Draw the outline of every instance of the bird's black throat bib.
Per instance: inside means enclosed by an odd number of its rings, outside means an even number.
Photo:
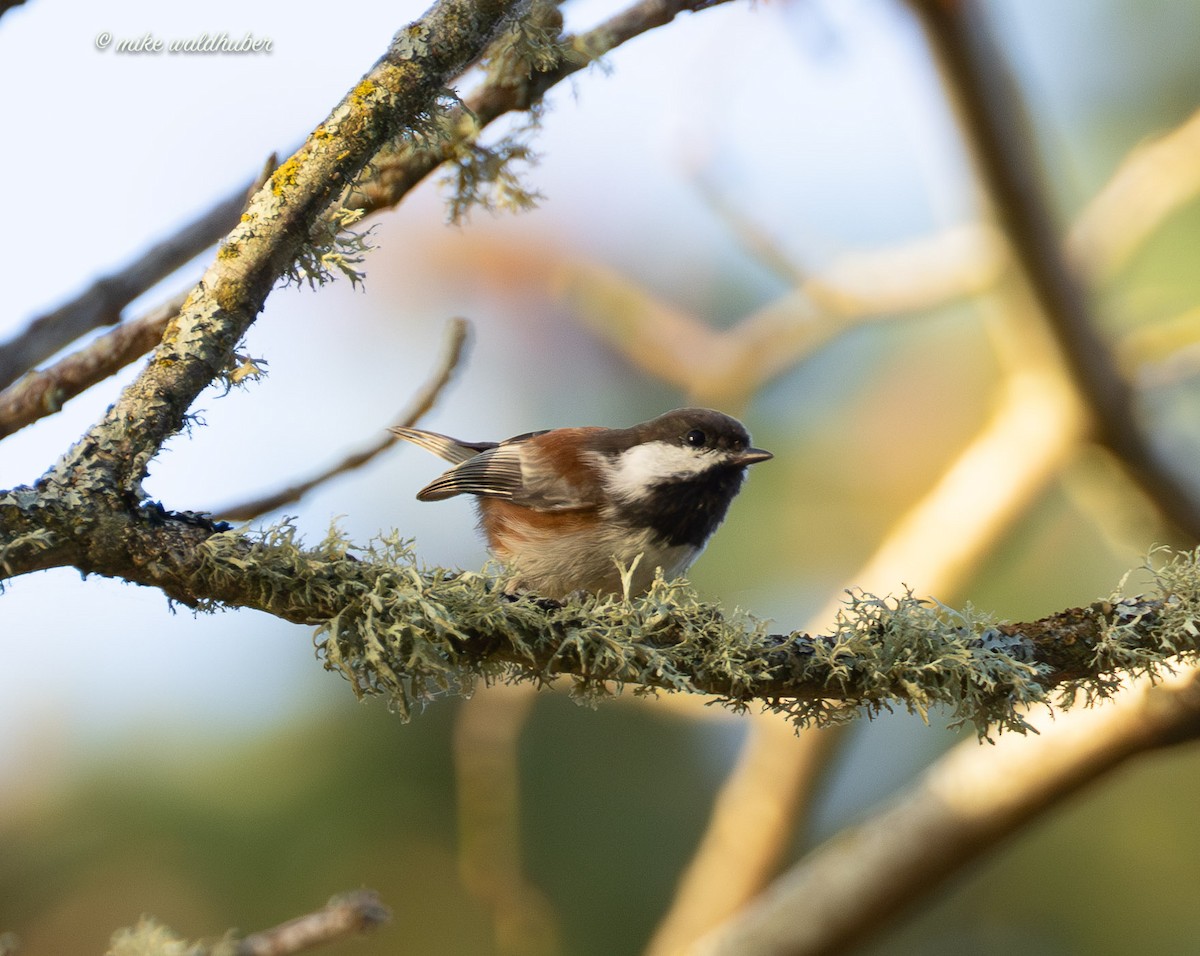
[[[655,483],[647,494],[637,502],[623,505],[619,520],[631,527],[649,527],[666,545],[702,547],[723,520],[730,504],[744,480],[745,466],[714,467],[697,476]]]

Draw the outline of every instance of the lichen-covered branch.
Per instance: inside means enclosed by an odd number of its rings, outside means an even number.
[[[213,942],[190,943],[153,918],[143,917],[136,926],[120,929],[112,935],[108,956],[288,956],[358,935],[390,920],[392,912],[383,905],[374,891],[361,889],[333,897],[325,907],[271,928],[237,939],[232,931]]]
[[[401,711],[444,690],[468,689],[476,676],[542,680],[570,674],[579,694],[605,696],[613,685],[633,684],[636,691],[703,692],[739,709],[754,701],[804,724],[821,724],[901,706],[924,716],[931,707],[946,707],[955,721],[972,723],[982,734],[988,726],[1025,730],[1024,708],[1057,700],[1054,689],[1084,690],[1089,699],[1108,695],[1121,674],[1155,672],[1174,656],[1193,656],[1200,647],[1200,565],[1196,554],[1181,555],[1156,571],[1160,592],[1151,598],[1118,596],[1023,624],[992,624],[969,609],[961,612],[907,594],[888,600],[852,592],[832,631],[822,635],[770,633],[764,622],[702,602],[682,583],[659,582],[645,597],[629,600],[593,597],[559,606],[506,598],[485,575],[418,571],[397,540],[378,542],[366,551],[353,574],[358,596],[317,628],[326,666],[340,670],[359,694],[385,694]],[[222,559],[213,553],[210,574],[222,578]],[[333,537],[325,545],[339,555],[342,547]]]
[[[302,258],[315,256],[310,234],[329,205],[382,147],[405,130],[428,129],[447,84],[481,54],[505,18],[518,10],[523,0],[441,0],[418,21],[399,31],[387,51],[288,160],[281,164],[249,203],[237,226],[227,235],[216,258],[168,328],[149,365],[87,436],[66,455],[54,478],[61,485],[89,485],[100,476],[136,499],[148,464],[166,439],[180,429],[193,399],[226,367],[237,343],[257,315],[274,284]]]
[[[487,79],[465,99],[462,106],[447,111],[442,120],[448,135],[442,141],[383,152],[374,162],[372,174],[347,195],[345,204],[368,213],[395,205],[418,183],[442,163],[467,158],[476,139],[485,127],[507,113],[534,109],[549,90],[620,45],[652,29],[666,25],[681,13],[701,11],[730,0],[639,0],[590,31],[563,37],[554,47],[554,60],[535,70],[525,59],[501,55],[492,63]],[[553,36],[561,25],[561,14],[552,3],[537,3],[532,10],[533,27]],[[459,191],[486,188],[486,184],[465,181],[460,173]]]
[[[528,62],[508,55],[492,65],[486,80],[460,105],[445,105],[439,120],[439,136],[416,144],[402,140],[381,150],[351,188],[345,190],[338,207],[368,215],[395,206],[415,186],[446,160],[464,164],[455,206],[470,198],[481,199],[497,176],[504,177],[509,162],[480,162],[482,156],[513,159],[512,150],[492,153],[473,144],[484,128],[508,112],[534,108],[550,89],[622,43],[669,22],[681,12],[701,10],[729,0],[641,0],[590,31],[546,42],[555,59],[533,70]],[[148,250],[138,260],[100,280],[81,295],[36,320],[0,350],[0,387],[6,387],[35,364],[90,330],[119,321],[121,308],[169,272],[221,238],[236,223],[245,201],[245,190],[239,190],[177,233]],[[149,321],[147,316],[129,330],[115,329],[93,355],[85,348],[53,369],[12,386],[10,392],[0,394],[0,438],[61,407],[62,403],[151,349],[159,341],[165,321]],[[562,20],[553,4],[540,3],[531,14],[548,36],[554,36]]]
[[[286,524],[253,538],[202,516],[170,512],[140,500],[140,478],[165,439],[180,428],[193,398],[223,370],[274,281],[312,250],[311,240],[329,205],[382,146],[406,128],[433,129],[442,84],[478,55],[517,0],[445,0],[420,22],[400,32],[389,51],[255,197],[213,264],[172,322],[148,367],[103,419],[38,486],[0,493],[0,570],[7,576],[62,564],[159,588],[174,600],[196,608],[253,607],[292,621],[316,625],[326,664],[344,674],[360,694],[384,694],[402,711],[444,690],[466,689],[479,677],[546,679],[570,674],[583,695],[605,694],[614,686],[708,694],[740,708],[756,701],[804,722],[821,723],[897,705],[922,713],[938,705],[982,730],[992,725],[1024,730],[1023,707],[1050,700],[1054,688],[1083,686],[1093,696],[1111,691],[1117,672],[1157,669],[1171,656],[1195,654],[1197,584],[1179,569],[1195,572],[1195,555],[1182,556],[1159,572],[1159,595],[1099,602],[1023,625],[998,625],[905,595],[893,601],[853,594],[830,634],[771,634],[763,623],[701,603],[684,586],[664,582],[633,602],[598,597],[561,606],[505,598],[485,575],[418,570],[410,552],[394,537],[357,550],[334,533],[316,549],[304,549]],[[697,6],[693,3],[643,2],[605,27],[590,52]],[[524,103],[556,75],[580,66],[564,54],[559,66],[505,95]],[[412,155],[436,152],[426,140]]]
[[[486,574],[419,569],[410,548],[395,535],[357,549],[333,531],[317,548],[303,548],[288,523],[253,538],[191,515],[176,515],[151,507],[111,513],[95,527],[98,546],[62,554],[52,530],[53,516],[28,488],[0,495],[0,540],[13,542],[0,558],[9,574],[63,562],[64,556],[79,569],[157,587],[175,600],[195,608],[252,607],[291,621],[317,625],[317,640],[327,667],[342,672],[358,695],[384,695],[401,713],[440,693],[467,691],[478,678],[546,680],[569,674],[584,697],[602,696],[626,683],[640,690],[708,694],[739,709],[755,702],[810,725],[900,706],[924,715],[931,707],[946,707],[955,721],[1025,730],[1024,707],[1054,701],[1054,688],[1084,689],[1089,697],[1105,696],[1123,673],[1156,672],[1177,655],[1192,656],[1200,645],[1200,554],[1179,554],[1155,571],[1158,593],[1145,597],[1118,596],[1023,624],[994,624],[968,609],[960,612],[908,595],[889,600],[852,593],[830,634],[772,634],[764,622],[702,602],[682,583],[659,582],[646,596],[630,600],[591,597],[559,606],[530,599],[510,600]]]

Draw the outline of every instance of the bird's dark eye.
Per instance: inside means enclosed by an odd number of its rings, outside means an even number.
[[[707,435],[702,429],[693,429],[686,434],[685,439],[686,443],[690,446],[698,448],[706,446],[707,440]]]

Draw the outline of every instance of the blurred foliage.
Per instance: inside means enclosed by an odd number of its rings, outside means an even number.
[[[0,924],[18,932],[24,955],[102,953],[112,931],[150,913],[185,938],[216,937],[232,926],[251,933],[320,906],[334,892],[365,886],[376,889],[394,912],[393,922],[346,946],[358,953],[492,953],[489,916],[465,891],[456,874],[456,812],[450,736],[458,704],[443,700],[406,726],[380,706],[343,705],[220,755],[200,746],[194,754],[111,753],[92,770],[56,786],[53,800],[38,792],[8,803],[0,836]],[[595,713],[550,693],[540,698],[522,745],[524,832],[531,876],[556,906],[567,953],[635,952],[668,900],[675,875],[704,823],[708,797],[726,767],[713,758],[705,730],[683,721],[655,719],[651,704],[611,705]]]

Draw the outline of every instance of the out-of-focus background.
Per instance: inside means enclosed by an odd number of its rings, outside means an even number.
[[[274,488],[374,439],[436,365],[447,319],[462,314],[474,323],[471,355],[424,425],[469,439],[496,439],[543,426],[630,423],[698,399],[738,414],[776,460],[758,467],[691,577],[703,596],[797,627],[814,618],[987,424],[1001,382],[1023,360],[1003,296],[928,295],[913,309],[901,293],[867,320],[849,306],[823,347],[790,354],[785,334],[765,351],[781,362],[757,387],[731,372],[730,385],[700,374],[734,352],[749,323],[828,319],[835,300],[797,283],[884,296],[915,277],[894,265],[865,281],[863,257],[942,238],[944,253],[910,269],[987,257],[977,185],[921,31],[904,4],[882,1],[736,3],[684,17],[621,48],[550,95],[525,182],[544,196],[537,211],[445,224],[444,189],[424,183],[395,213],[374,217],[365,287],[339,281],[318,291],[279,288],[245,346],[269,375],[227,395],[209,389],[200,401],[203,426],[173,440],[154,464],[148,490],[171,509],[209,510]],[[589,711],[553,691],[530,700],[484,691],[471,703],[440,700],[407,724],[320,669],[309,630],[246,611],[196,617],[158,593],[62,570],[18,579],[0,596],[0,925],[22,939],[22,954],[102,953],[112,930],[149,912],[190,938],[279,922],[365,884],[394,908],[395,922],[354,947],[357,953],[633,953],[644,947],[700,835],[747,722],[710,711],[626,698]],[[0,336],[5,337],[252,178],[271,152],[288,153],[422,8],[418,3],[328,8],[301,17],[291,4],[30,1],[0,17],[5,229],[0,230]],[[881,954],[1194,952],[1200,823],[1193,806],[1200,756],[1193,745],[1129,764],[1004,846],[886,934],[870,950]],[[1038,133],[1042,161],[1065,233],[1127,160],[1133,146],[1182,127],[1200,105],[1200,7],[1128,0],[1004,1],[985,5],[1001,50],[1011,59]],[[1079,449],[1006,520],[949,594],[916,568],[878,586],[933,594],[1017,620],[1106,594],[1164,531],[1103,454]],[[1130,358],[1141,411],[1176,464],[1194,466],[1200,448],[1196,336],[1200,204],[1182,203],[1119,265],[1095,280],[1104,331]],[[394,527],[414,538],[424,562],[480,567],[486,558],[468,501],[415,502],[439,464],[415,449],[397,448],[285,509],[311,539],[335,522],[356,541]],[[792,856],[864,816],[964,733],[902,713],[854,725],[824,777]],[[119,381],[102,384],[3,444],[0,487],[33,481],[114,400]],[[250,56],[119,55],[95,39],[225,33],[271,39],[271,53]],[[471,857],[473,813],[516,795],[517,835]],[[473,734],[466,710],[495,694],[497,710],[530,708],[516,740]],[[519,852],[525,883],[518,905],[489,897],[487,863]],[[620,8],[600,0],[565,5],[568,28],[587,28]],[[130,308],[133,315],[196,280],[205,256]],[[656,359],[618,319],[672,330]],[[981,510],[1006,476],[979,485]],[[1168,329],[1170,348],[1154,352],[1152,334]]]

